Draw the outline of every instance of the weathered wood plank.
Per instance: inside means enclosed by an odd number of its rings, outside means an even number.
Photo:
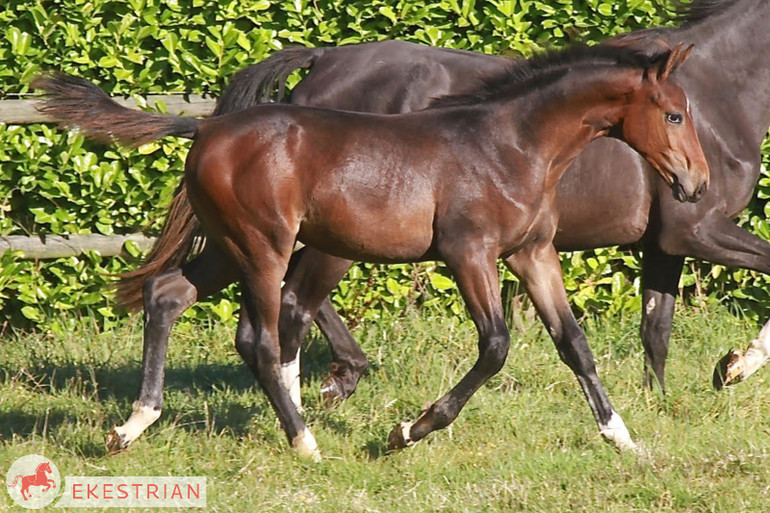
[[[209,115],[213,111],[216,101],[211,98],[205,98],[200,95],[150,95],[146,97],[147,105],[154,107],[159,101],[166,105],[166,111],[170,114],[196,117]],[[48,123],[55,121],[50,118],[36,109],[37,99],[26,99],[22,100],[0,100],[0,123],[13,124]],[[134,98],[112,98],[118,103],[130,108],[138,108]]]
[[[0,237],[0,253],[11,250],[18,250],[23,252],[23,258],[32,259],[49,259],[76,256],[88,251],[94,250],[105,256],[114,256],[125,253],[123,247],[126,241],[134,241],[144,253],[150,249],[155,239],[139,234],[109,236],[98,234],[82,234],[63,236],[56,235],[38,236],[10,236]]]

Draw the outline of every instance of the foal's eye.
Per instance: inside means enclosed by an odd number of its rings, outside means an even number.
[[[682,124],[684,120],[683,115],[679,113],[666,113],[666,121],[673,124]]]

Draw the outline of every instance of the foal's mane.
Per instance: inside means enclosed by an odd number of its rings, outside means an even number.
[[[552,83],[562,77],[569,71],[577,67],[598,67],[649,68],[669,55],[669,50],[664,50],[651,54],[643,52],[629,46],[619,46],[603,45],[589,46],[582,44],[577,44],[558,51],[547,51],[530,59],[512,62],[501,74],[485,80],[479,89],[469,94],[444,96],[435,99],[428,108],[471,105],[499,98],[509,98]]]

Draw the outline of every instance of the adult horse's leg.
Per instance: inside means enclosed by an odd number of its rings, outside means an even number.
[[[645,244],[643,249],[642,268],[643,306],[641,328],[640,332],[645,354],[644,383],[651,389],[656,381],[661,390],[665,390],[664,375],[674,312],[679,280],[685,258],[665,254],[654,244]]]
[[[388,449],[402,448],[423,438],[431,432],[445,427],[453,421],[470,398],[482,384],[502,368],[508,353],[510,337],[504,320],[496,264],[496,256],[481,248],[474,248],[459,244],[463,251],[447,251],[443,252],[448,267],[455,277],[468,309],[477,329],[479,336],[478,348],[479,354],[476,363],[454,388],[424,411],[415,422],[401,422],[391,431],[388,441]]]
[[[702,259],[725,266],[751,269],[770,275],[770,244],[738,226],[719,209],[715,209],[692,224],[692,229],[684,230],[678,228],[688,223],[678,223],[670,233],[664,228],[661,233],[659,243],[664,252],[673,255],[686,255]],[[770,330],[766,325],[744,353],[734,350],[729,351],[716,366],[713,378],[713,383],[716,389],[741,381],[755,372],[770,358]],[[645,341],[645,347],[663,344],[658,338]]]
[[[553,246],[549,245],[529,251],[520,251],[505,260],[512,272],[519,276],[548,332],[555,344],[561,360],[571,368],[582,388],[602,435],[619,449],[637,451],[637,445],[633,442],[625,425],[618,413],[613,408],[599,380],[592,355],[584,334],[580,328],[571,310],[564,287],[559,258]]]
[[[287,384],[294,400],[298,394],[299,374],[298,354],[301,344],[314,319],[330,344],[333,356],[331,371],[323,383],[321,390],[324,400],[328,404],[336,400],[344,400],[352,394],[367,365],[366,357],[332,306],[328,294],[334,289],[350,267],[351,261],[327,255],[307,246],[296,254],[282,290],[282,302],[279,326],[281,346],[281,362]]]
[[[108,435],[106,444],[109,452],[114,453],[124,449],[161,416],[162,394],[164,382],[167,345],[171,328],[182,313],[199,299],[214,293],[235,280],[234,268],[229,259],[216,244],[209,243],[200,255],[179,269],[173,269],[147,279],[143,289],[144,309],[144,336],[142,368],[137,400],[133,403],[133,412],[124,425],[114,427]]]

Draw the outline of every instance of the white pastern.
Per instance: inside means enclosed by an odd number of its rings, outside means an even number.
[[[281,375],[285,387],[289,392],[292,401],[299,411],[302,407],[301,403],[300,382],[300,355],[298,350],[294,360],[281,365]]]
[[[617,412],[613,411],[612,415],[609,421],[606,425],[600,425],[600,432],[603,437],[614,444],[619,451],[627,451],[638,452],[639,448],[636,443],[632,440],[628,431],[622,419]]]
[[[321,455],[316,441],[309,429],[305,428],[304,431],[297,435],[292,441],[292,446],[302,458],[309,459],[315,462],[321,462]]]
[[[127,422],[121,426],[116,426],[113,430],[120,438],[122,447],[127,446],[136,439],[151,425],[158,420],[161,414],[161,410],[149,406],[145,406],[138,402],[133,402],[133,412]]]

